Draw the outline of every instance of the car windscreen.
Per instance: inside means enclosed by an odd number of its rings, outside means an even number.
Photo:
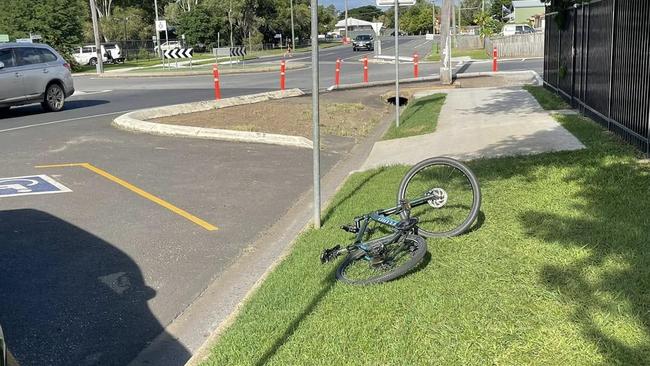
[[[361,41],[367,41],[371,39],[372,38],[368,35],[361,35],[356,37],[356,40]]]

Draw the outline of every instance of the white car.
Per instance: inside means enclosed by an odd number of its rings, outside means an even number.
[[[86,46],[79,47],[73,55],[77,63],[84,65],[91,65],[93,66],[97,64],[97,60],[96,45],[84,45]],[[120,63],[124,62],[124,58],[122,55],[119,45],[115,44],[102,44],[101,47],[102,59],[104,63]]]
[[[161,44],[161,45],[154,47],[154,52],[158,53],[160,51],[158,50],[166,51],[176,49],[181,49],[182,47],[180,42],[178,41],[170,41],[166,42]]]
[[[529,25],[527,24],[505,24],[502,31],[503,36],[509,36],[521,34],[535,33],[535,29]]]

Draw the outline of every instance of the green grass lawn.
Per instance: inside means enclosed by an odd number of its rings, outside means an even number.
[[[470,57],[471,59],[478,60],[490,59],[492,56],[488,55],[485,49],[458,49],[454,48],[452,51],[452,57]],[[439,51],[434,49],[434,52],[427,57],[427,61],[441,61],[441,56]]]
[[[535,97],[541,106],[546,110],[558,110],[569,109],[571,108],[561,97],[545,88],[542,86],[525,85],[527,86],[522,87]]]
[[[337,228],[363,212],[394,204],[397,186],[407,167],[392,167],[351,175],[325,212],[323,229],[305,231],[297,240],[292,251],[246,303],[238,317],[214,346],[206,365],[522,365],[557,365],[650,364],[650,253],[647,249],[650,226],[650,165],[639,161],[637,152],[590,121],[578,116],[559,116],[562,125],[579,138],[588,148],[581,151],[474,161],[469,164],[482,183],[483,203],[479,222],[471,233],[452,239],[428,240],[429,254],[420,270],[388,284],[359,288],[334,282],[335,264],[321,265],[318,258],[324,248],[351,241],[351,235]]]
[[[382,139],[386,140],[400,138],[430,133],[434,131],[436,127],[440,111],[447,95],[440,93],[429,96],[413,100],[409,103],[407,107],[400,116],[400,127],[396,127],[394,123],[390,127]]]

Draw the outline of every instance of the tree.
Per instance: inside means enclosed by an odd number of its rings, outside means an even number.
[[[33,34],[40,34],[45,42],[64,54],[69,54],[74,48],[82,42],[83,30],[83,20],[89,12],[84,0],[1,0],[0,5],[0,31],[9,34],[11,38],[21,38]]]
[[[384,12],[379,8],[375,6],[371,5],[354,8],[348,10],[348,17],[367,21],[371,22],[380,17]],[[339,19],[344,19],[344,12],[339,17]]]
[[[153,26],[146,21],[146,16],[144,10],[138,8],[132,7],[123,8],[116,6],[113,10],[110,18],[105,17],[100,20],[102,35],[106,41],[114,41],[127,39],[130,40],[137,40],[149,38],[153,32]]]
[[[504,8],[511,9],[512,7],[512,0],[493,0],[490,8],[489,13],[492,17],[502,23],[506,22],[505,15],[508,15],[504,12]]]
[[[497,33],[501,30],[502,25],[503,24],[493,18],[489,13],[485,12],[485,13],[481,12],[474,21],[480,28],[480,34],[482,38],[489,37]]]
[[[460,4],[461,8],[460,26],[476,25],[475,21],[481,12],[482,4],[482,0],[462,0]]]
[[[177,20],[177,34],[184,34],[186,42],[190,45],[195,45],[199,43],[216,43],[217,38],[217,34],[224,27],[223,18],[216,16],[201,6],[197,6],[192,10],[180,14]]]
[[[319,21],[319,33],[324,34],[328,32],[333,31],[335,27],[337,18],[337,12],[335,6],[333,5],[326,7],[319,5],[319,15],[318,13]]]

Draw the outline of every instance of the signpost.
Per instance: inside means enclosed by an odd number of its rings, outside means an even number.
[[[395,98],[396,114],[395,119],[396,127],[399,127],[400,110],[399,77],[399,6],[410,6],[415,5],[416,1],[414,0],[376,0],[376,4],[380,7],[393,6],[395,16],[394,21],[395,27],[394,31],[395,47]]]
[[[166,20],[156,20],[155,23],[157,34],[158,36],[161,32],[165,31],[165,44],[169,45],[168,44],[168,36],[167,25]],[[163,51],[162,42],[158,41],[159,47],[159,49],[160,55],[162,59],[163,65],[163,69],[165,65],[164,59],[165,60],[164,54]]]

